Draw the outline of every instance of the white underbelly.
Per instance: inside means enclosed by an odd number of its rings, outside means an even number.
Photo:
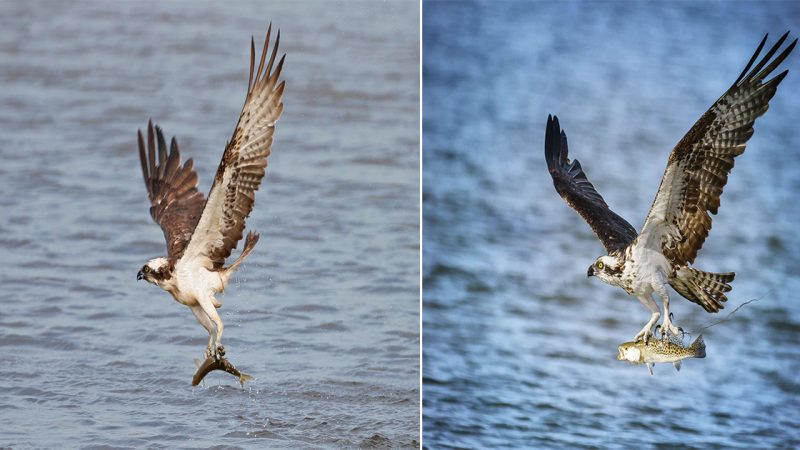
[[[178,265],[175,270],[176,278],[177,292],[173,294],[175,300],[182,304],[189,306],[193,306],[197,304],[197,299],[201,297],[207,298],[212,297],[216,293],[224,290],[224,284],[219,272],[214,271],[210,271],[201,266]]]
[[[179,293],[173,294],[174,299],[178,302],[184,305],[189,306],[194,306],[198,303],[196,297],[187,294],[182,292],[177,292]]]
[[[640,296],[649,296],[654,290],[654,284],[662,285],[666,280],[670,270],[670,264],[661,252],[645,248],[638,247],[634,249],[631,255],[636,267],[632,272],[630,276],[630,284],[633,295]]]

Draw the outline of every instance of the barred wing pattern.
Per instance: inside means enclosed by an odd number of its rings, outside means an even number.
[[[210,270],[217,270],[223,267],[224,262],[242,237],[246,219],[252,210],[255,199],[255,192],[259,187],[265,171],[272,144],[275,125],[283,110],[282,98],[285,82],[278,83],[285,57],[284,54],[273,70],[280,39],[279,30],[268,62],[265,66],[271,32],[270,24],[257,70],[255,67],[255,45],[251,39],[251,57],[247,96],[238,122],[231,139],[227,144],[204,209],[186,250],[186,256],[204,258],[204,266]]]
[[[637,236],[636,230],[624,219],[611,210],[586,176],[579,162],[575,160],[570,162],[568,158],[568,147],[566,134],[560,129],[558,118],[548,116],[545,140],[545,158],[556,190],[563,199],[577,212],[584,218],[602,242],[608,253],[624,248],[630,244]]]
[[[152,121],[148,121],[146,146],[141,130],[138,131],[138,141],[140,160],[145,183],[151,204],[150,213],[154,221],[161,226],[166,240],[169,259],[173,265],[182,255],[200,218],[205,202],[203,194],[198,191],[198,177],[193,168],[193,163],[190,158],[182,167],[180,161],[180,154],[176,139],[172,139],[169,154],[161,127],[155,127],[155,137]],[[158,155],[156,155],[156,138],[158,145]]]
[[[785,59],[795,46],[797,38],[773,60],[769,62],[788,37],[787,31],[756,65],[752,67],[768,38],[766,35],[740,76],[724,95],[715,102],[673,149],[659,189],[641,233],[645,245],[659,250],[674,264],[679,266],[692,263],[708,234],[712,224],[709,212],[716,214],[720,205],[720,197],[734,163],[734,158],[744,152],[748,140],[754,133],[753,125],[756,119],[767,111],[769,100],[775,95],[777,87],[789,70],[783,71],[768,81],[764,81]]]

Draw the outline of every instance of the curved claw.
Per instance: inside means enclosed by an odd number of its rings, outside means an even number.
[[[211,346],[207,347],[204,353],[204,359],[212,358],[218,360],[225,357],[225,350],[224,346],[220,344],[215,347],[215,348]]]
[[[646,344],[651,336],[653,336],[653,333],[648,328],[644,328],[639,333],[638,332],[634,338],[634,342],[637,342],[642,341]]]
[[[671,320],[665,320],[662,329],[662,339],[666,339],[674,336],[676,337],[682,334],[682,329],[674,325]],[[669,315],[672,316],[672,314]]]

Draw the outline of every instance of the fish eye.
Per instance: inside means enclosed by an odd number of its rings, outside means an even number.
[[[598,261],[597,266],[598,269],[603,269],[604,267],[604,263],[602,261]]]

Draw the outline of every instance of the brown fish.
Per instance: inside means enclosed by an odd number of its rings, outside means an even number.
[[[207,374],[215,370],[222,370],[231,374],[239,378],[239,381],[243,388],[245,382],[253,379],[253,377],[247,374],[245,374],[236,369],[233,364],[223,357],[216,359],[212,357],[208,357],[202,364],[200,364],[192,380],[192,386],[197,386],[204,378]]]

